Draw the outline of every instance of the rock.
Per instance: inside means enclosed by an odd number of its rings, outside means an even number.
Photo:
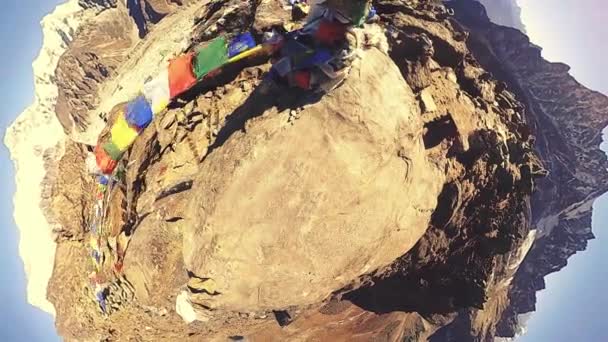
[[[424,232],[441,186],[442,176],[425,160],[420,138],[420,115],[412,92],[407,86],[390,59],[376,50],[371,50],[362,57],[367,61],[344,86],[336,90],[336,97],[325,97],[317,104],[306,107],[294,130],[285,130],[279,115],[264,117],[248,126],[246,135],[237,135],[207,157],[193,189],[194,199],[190,202],[188,222],[184,224],[186,240],[184,255],[187,268],[199,276],[214,279],[221,294],[210,299],[216,307],[237,311],[264,310],[296,305],[309,305],[320,301],[366,272],[385,266],[413,245]],[[391,141],[399,141],[406,146],[413,167],[408,170]],[[252,184],[250,180],[267,173],[268,181]],[[236,204],[240,209],[240,215],[229,214]],[[424,191],[411,185],[425,183]],[[379,74],[374,71],[381,67],[387,72]],[[355,129],[355,121],[366,129]],[[233,230],[237,227],[250,227],[246,230]],[[275,246],[291,246],[286,250]],[[218,175],[212,170],[223,170]]]
[[[426,90],[422,90],[419,95],[420,100],[423,113],[426,113],[433,112],[437,111],[437,107],[433,98],[431,94]]]
[[[292,13],[292,19],[295,21],[299,21],[305,19],[307,15],[308,16],[310,8],[310,6],[306,4],[298,4],[295,6],[293,6]]]
[[[458,84],[458,79],[456,74],[452,68],[445,68],[446,76],[446,78],[455,84]]]
[[[242,85],[242,90],[246,93],[247,93],[251,92],[252,88],[252,84],[248,82],[243,82]]]
[[[184,106],[183,111],[183,112],[185,116],[189,116],[193,111],[196,106],[196,101],[190,101]]]
[[[188,293],[186,291],[182,291],[178,296],[176,300],[176,312],[185,322],[189,324],[197,320],[196,314],[188,297]]]
[[[275,318],[280,326],[283,327],[289,325],[292,321],[293,319],[289,313],[290,312],[284,311],[274,311]]]
[[[285,23],[288,23],[291,19],[291,14],[283,7],[286,2],[281,0],[261,0],[258,5],[253,28],[259,32],[267,30],[274,26],[281,26]]]
[[[160,119],[160,125],[159,125],[162,130],[166,130],[170,128],[176,123],[176,119],[177,119],[174,113],[165,113]]]
[[[424,64],[419,61],[412,62],[407,60],[407,66],[406,81],[412,88],[416,92],[420,91],[425,88],[429,87],[431,84],[432,76],[432,71],[427,64]]]
[[[217,286],[216,282],[212,279],[203,279],[195,277],[191,277],[188,283],[188,288],[193,292],[201,292],[203,291],[211,295],[216,293]]]
[[[435,53],[433,42],[429,37],[429,36],[424,33],[420,35],[419,40],[420,45],[421,43],[422,49],[422,54],[423,58],[431,58]]]

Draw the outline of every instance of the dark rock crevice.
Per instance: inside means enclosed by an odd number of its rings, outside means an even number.
[[[443,116],[431,122],[425,124],[425,132],[423,136],[424,145],[426,149],[431,149],[437,146],[446,140],[455,139],[458,135],[458,131],[456,126],[451,116],[447,115],[448,116]]]

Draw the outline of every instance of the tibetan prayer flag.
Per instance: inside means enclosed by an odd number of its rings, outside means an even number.
[[[300,64],[308,60],[315,55],[316,52],[315,49],[309,47],[295,40],[290,39],[282,46],[281,50],[281,54],[290,60],[290,69],[297,69]]]
[[[139,130],[143,130],[149,125],[153,118],[153,113],[152,109],[150,105],[144,96],[139,96],[131,101],[126,105],[126,109],[125,118],[128,124],[135,127]]]
[[[226,62],[229,63],[233,63],[249,57],[265,51],[267,51],[268,46],[260,45],[257,46],[244,52],[243,52],[231,58]]]
[[[314,39],[321,43],[332,46],[345,39],[347,30],[347,26],[334,21],[325,20],[321,20],[315,33],[314,34]]]
[[[98,251],[94,250],[91,251],[91,256],[96,264],[101,264],[101,255]]]
[[[109,182],[109,177],[108,177],[104,175],[103,176],[99,176],[98,179],[98,183],[101,185],[105,185],[107,186]]]
[[[95,296],[100,308],[105,315],[107,313],[105,289],[100,286],[102,285],[96,284],[95,291]]]
[[[130,126],[123,115],[119,115],[111,129],[111,140],[120,152],[125,152],[133,143],[140,133],[137,130]],[[107,152],[110,153],[110,151]]]
[[[111,141],[107,141],[103,146],[104,151],[105,150],[107,155],[113,160],[117,162],[122,158],[123,152],[119,150],[119,148],[110,140]]]
[[[169,75],[167,69],[163,69],[159,75],[153,79],[145,83],[143,87],[143,92],[144,96],[148,101],[151,105],[153,114],[158,114],[161,112],[169,105],[171,97],[170,95],[169,80]]]
[[[94,267],[95,271],[99,271],[101,270],[101,266],[99,262],[98,264],[97,262],[93,255],[90,255],[90,259],[89,259],[92,266]]]
[[[241,34],[235,37],[230,43],[228,49],[228,57],[231,58],[241,53],[250,49],[254,48],[256,45],[255,41],[251,33],[247,32],[248,33]]]
[[[294,81],[295,85],[302,89],[309,90],[311,87],[311,72],[307,70],[303,70],[299,71],[294,72]]]
[[[290,58],[288,57],[284,57],[275,63],[272,67],[272,68],[279,76],[284,77],[292,71],[292,67]]]
[[[225,37],[218,37],[210,42],[207,46],[198,51],[194,61],[194,73],[199,80],[203,78],[212,71],[213,71],[223,66],[228,60],[228,49]]]
[[[305,58],[300,59],[298,64],[294,65],[294,68],[299,69],[307,69],[328,63],[334,59],[334,57],[331,52],[325,49],[319,48],[314,52],[314,54]]]
[[[117,160],[114,160],[106,151],[101,145],[97,145],[95,149],[95,154],[97,166],[102,173],[107,174],[111,174],[117,166]]]
[[[193,60],[194,56],[192,52],[178,57],[170,61],[168,70],[170,97],[172,99],[183,93],[192,87],[197,81],[197,79],[193,72]]]
[[[117,261],[116,263],[115,261],[114,267],[115,271],[120,274],[122,273],[123,269],[123,265],[122,261]]]

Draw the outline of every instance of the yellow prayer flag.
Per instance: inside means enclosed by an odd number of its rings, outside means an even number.
[[[125,152],[133,143],[139,134],[135,129],[130,127],[127,122],[123,115],[119,115],[111,130],[111,139],[114,144],[121,152]]]

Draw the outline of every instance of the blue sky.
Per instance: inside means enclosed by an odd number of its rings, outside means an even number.
[[[608,331],[605,327],[608,315],[608,293],[605,289],[608,279],[608,234],[603,226],[608,222],[608,195],[596,203],[593,221],[597,239],[591,242],[588,250],[573,257],[565,270],[547,279],[547,289],[539,294],[538,310],[529,321],[528,334],[518,340],[523,342],[608,341]],[[544,47],[544,55],[551,60],[565,62],[573,67],[572,73],[584,84],[593,89],[608,93],[608,73],[601,71],[608,49],[605,44],[608,30],[608,5],[602,0],[518,0],[523,8],[523,19],[534,42]],[[62,1],[58,0],[3,0],[3,9],[0,13],[0,40],[2,47],[0,54],[0,92],[4,111],[0,118],[0,125],[3,132],[16,115],[33,101],[33,81],[31,63],[37,54],[42,42],[40,19]],[[58,341],[51,317],[26,303],[23,266],[18,256],[17,245],[18,234],[12,219],[13,170],[6,150],[3,145],[0,149],[1,162],[5,165],[0,171],[3,187],[0,219],[4,246],[0,250],[0,318],[4,324],[0,325],[0,341]]]
[[[0,41],[2,45],[0,53],[0,93],[3,113],[0,117],[0,128],[3,134],[8,124],[26,107],[33,101],[33,79],[31,63],[37,55],[42,43],[42,34],[39,22],[45,14],[49,13],[56,5],[62,2],[58,0],[2,0],[2,11],[0,11]],[[12,219],[12,195],[14,191],[13,167],[8,157],[8,152],[2,143],[0,149],[0,162],[5,166],[0,169],[1,183],[3,187],[0,209],[0,223],[3,245],[0,249],[0,302],[2,306],[0,313],[0,341],[33,341],[37,342],[58,341],[55,331],[52,317],[34,308],[26,303],[24,266],[18,256],[18,233]]]
[[[608,283],[608,233],[605,228],[608,221],[608,196],[605,195],[594,204],[593,230],[597,238],[590,242],[587,251],[578,254],[569,259],[569,265],[562,271],[546,278],[547,289],[538,294],[537,312],[533,314],[528,323],[528,333],[517,342],[568,342],[572,341],[593,342],[608,341],[608,293],[605,288]],[[517,0],[522,8],[523,21],[533,42],[543,47],[543,56],[552,61],[564,62],[572,67],[571,73],[583,84],[592,89],[608,94],[608,73],[605,69],[606,56],[608,49],[606,42],[608,35],[608,3],[604,0]],[[606,152],[608,148],[604,143],[602,147]],[[604,131],[605,139],[608,132]]]

